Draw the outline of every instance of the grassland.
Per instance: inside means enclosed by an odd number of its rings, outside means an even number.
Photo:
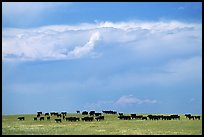
[[[36,115],[2,115],[2,134],[5,135],[202,135],[202,116],[200,120],[192,120],[186,119],[184,115],[180,115],[182,119],[178,120],[134,120],[136,119],[128,120],[120,120],[116,117],[119,115],[108,114],[104,114],[106,120],[87,122],[81,121],[71,122],[63,120],[62,123],[56,123],[54,120],[56,116],[52,116],[50,121],[44,120],[46,121],[34,121],[33,118]],[[68,114],[68,116],[84,117],[83,115],[79,114]],[[20,121],[16,118],[19,116],[25,116],[25,121]]]

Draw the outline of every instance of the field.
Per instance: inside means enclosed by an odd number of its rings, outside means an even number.
[[[103,114],[106,119],[99,121],[93,120],[95,121],[89,122],[79,121],[73,122],[62,120],[62,123],[56,123],[55,120],[56,116],[52,116],[50,121],[45,120],[40,122],[39,120],[35,121],[33,119],[34,115],[29,115],[2,115],[2,134],[5,135],[202,135],[202,116],[200,120],[192,120],[186,119],[184,115],[180,115],[182,119],[178,120],[137,120],[133,119],[129,120],[119,120],[117,114]],[[84,117],[84,115],[80,114],[68,114],[68,116]],[[21,121],[16,118],[20,116],[25,116],[25,120]]]

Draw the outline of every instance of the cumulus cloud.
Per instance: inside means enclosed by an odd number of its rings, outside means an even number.
[[[202,32],[202,25],[194,23],[187,23],[174,21],[164,22],[149,22],[134,21],[130,22],[98,22],[93,24],[89,23],[84,23],[76,25],[62,25],[46,26],[35,28],[22,29],[16,28],[3,28],[2,54],[3,60],[45,60],[68,59],[74,59],[81,58],[87,55],[92,55],[94,53],[99,54],[105,50],[100,50],[96,52],[97,46],[97,41],[101,41],[98,43],[108,46],[122,46],[124,47],[133,53],[134,52],[135,57],[144,59],[148,58],[151,59],[155,57],[165,58],[165,57],[199,53],[201,52],[202,38],[201,40]]]

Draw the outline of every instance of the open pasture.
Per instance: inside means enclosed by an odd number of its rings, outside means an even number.
[[[80,121],[71,122],[65,120],[61,116],[62,122],[56,122],[55,119],[58,116],[50,116],[50,120],[45,119],[41,121],[39,119],[34,121],[35,114],[19,115],[2,115],[2,134],[5,135],[177,135],[175,134],[184,135],[202,135],[202,115],[200,120],[191,120],[187,119],[184,115],[180,115],[180,120],[177,119],[173,120],[149,120],[151,119],[144,120],[134,119],[128,120],[118,119],[119,114],[101,114],[104,116],[104,120],[97,121],[95,118],[93,121],[82,121],[81,118],[85,117],[84,115],[75,113],[71,114],[67,113],[66,117],[71,116],[79,117]],[[25,116],[25,120],[21,120],[17,119],[17,117]],[[130,115],[129,113],[124,115]]]

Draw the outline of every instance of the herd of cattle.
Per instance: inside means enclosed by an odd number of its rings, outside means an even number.
[[[129,120],[133,119],[144,120],[180,120],[180,116],[178,115],[146,115],[148,116],[139,115],[135,114],[125,115],[122,113],[118,113],[115,111],[102,111],[102,113],[97,113],[94,111],[86,112],[88,111],[83,111],[81,114],[86,116],[82,117],[83,118],[72,116],[67,116],[68,113],[66,112],[62,112],[60,113],[56,112],[44,113],[44,114],[41,112],[37,112],[36,116],[34,117],[33,118],[34,121],[40,120],[41,121],[47,119],[45,120],[50,120],[52,116],[57,123],[60,122],[62,122],[62,119],[66,121],[72,121],[70,122],[76,121],[80,121],[80,119],[83,121],[93,121],[94,119],[98,121],[103,120],[104,120],[104,115],[102,114],[114,114],[114,115],[118,114],[118,117],[116,118],[123,120]],[[200,116],[198,115],[185,114],[185,117],[189,119],[189,120],[193,119],[194,120],[200,120]],[[17,119],[21,120],[25,120],[25,117],[18,117]],[[79,114],[80,114],[79,110],[75,111]]]

